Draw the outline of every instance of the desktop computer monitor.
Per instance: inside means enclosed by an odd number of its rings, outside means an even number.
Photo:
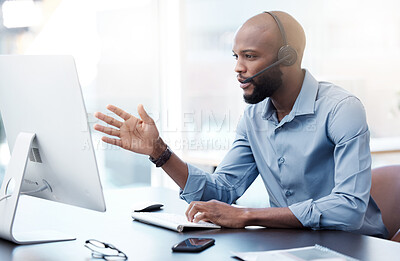
[[[6,136],[11,153],[11,158],[4,177],[0,193],[0,237],[18,243],[32,243],[64,240],[72,238],[58,238],[41,232],[37,234],[29,232],[25,235],[19,235],[13,234],[13,225],[15,213],[20,195],[25,194],[45,199],[99,211],[105,211],[105,204],[95,156],[83,98],[73,57],[69,56],[15,55],[2,55],[0,59],[0,109],[5,129]]]

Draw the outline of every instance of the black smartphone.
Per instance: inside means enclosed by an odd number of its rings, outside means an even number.
[[[179,243],[172,246],[172,251],[177,252],[199,252],[215,244],[215,240],[211,238],[189,238]]]

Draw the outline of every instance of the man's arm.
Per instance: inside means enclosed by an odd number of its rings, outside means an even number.
[[[243,120],[238,127],[238,136],[234,143],[233,148],[227,155],[220,166],[218,175],[210,175],[193,168],[194,176],[200,176],[203,183],[202,187],[196,184],[191,187],[186,184],[189,177],[189,166],[179,158],[176,154],[172,154],[170,158],[162,167],[167,174],[183,189],[188,189],[181,196],[188,201],[197,200],[217,199],[231,203],[246,190],[258,174],[252,153],[244,133]],[[115,137],[102,137],[103,141],[137,153],[148,155],[156,159],[166,150],[166,145],[161,138],[153,120],[147,114],[142,105],[138,105],[138,110],[141,120],[135,117],[119,108],[112,106],[106,107],[125,120],[120,121],[112,117],[99,113],[94,114],[97,118],[114,127],[108,127],[96,124],[94,129]],[[187,212],[189,219],[193,221],[193,216],[201,209],[204,218],[227,227],[243,227],[249,225],[258,225],[272,227],[301,227],[301,224],[288,208],[250,209],[242,209],[233,207],[228,204],[214,200],[206,202],[191,202]],[[201,216],[196,216],[198,221]],[[192,192],[193,188],[197,191]]]
[[[220,175],[210,175],[190,165],[189,166],[173,153],[170,158],[162,167],[167,174],[175,181],[182,190],[181,197],[187,201],[217,199],[222,201],[231,203],[246,190],[255,178],[258,173],[256,169],[253,156],[246,140],[242,136],[244,135],[240,135],[234,144],[234,150],[228,153],[222,164],[222,169]],[[167,146],[160,137],[155,123],[151,117],[147,114],[142,105],[138,106],[139,119],[115,106],[109,105],[106,108],[123,119],[123,122],[117,119],[99,112],[95,112],[95,117],[112,126],[112,127],[95,124],[94,129],[109,135],[113,137],[103,136],[102,140],[107,143],[138,153],[148,155],[156,159],[164,152]],[[223,173],[225,168],[229,168],[228,173]],[[192,175],[192,181],[188,182],[188,181]]]
[[[311,199],[289,205],[289,208],[305,227],[310,227],[314,229],[337,229],[349,231],[358,230],[362,226],[370,197],[371,175],[371,159],[369,145],[369,133],[364,109],[360,101],[354,97],[350,96],[340,100],[329,115],[328,122],[326,127],[328,137],[335,146],[333,154],[334,163],[335,167],[334,172],[334,186],[330,194],[318,199]]]
[[[259,174],[255,161],[254,156],[249,144],[246,134],[245,120],[242,118],[239,123],[236,130],[236,137],[230,149],[225,156],[214,172],[210,174],[190,164],[187,164],[189,173],[186,186],[180,193],[180,197],[189,203],[193,201],[199,201],[218,200],[230,204],[242,195]]]
[[[162,168],[174,181],[179,187],[183,190],[186,184],[188,176],[188,169],[187,164],[180,159],[175,153],[172,153],[171,157],[169,159],[162,167]],[[150,156],[155,159],[159,158],[164,151],[166,150],[167,146],[161,138],[159,138],[155,144],[153,152]]]
[[[287,207],[281,208],[240,208],[229,205],[242,195],[258,174],[258,170],[255,163],[254,156],[247,138],[245,123],[245,118],[243,117],[236,128],[237,135],[232,147],[216,170],[214,174],[208,174],[196,169],[191,169],[190,179],[195,175],[196,180],[203,180],[196,187],[186,188],[181,197],[190,203],[186,212],[187,220],[197,222],[201,220],[210,221],[225,227],[242,228],[246,226],[255,225],[268,227],[287,228],[299,228],[303,227],[301,223]],[[191,181],[186,185],[190,186]]]
[[[159,133],[154,121],[147,113],[141,104],[138,107],[139,119],[117,107],[109,104],[106,108],[123,119],[123,121],[117,120],[117,119],[99,112],[95,112],[95,117],[112,126],[111,127],[95,124],[94,129],[109,135],[113,137],[103,136],[102,140],[107,143],[141,154],[149,155],[157,159],[166,150],[166,145],[159,136]],[[176,154],[172,154],[170,158],[162,167],[173,180],[183,189],[185,186],[188,175],[188,167]]]

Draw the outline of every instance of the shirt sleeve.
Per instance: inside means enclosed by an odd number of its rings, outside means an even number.
[[[188,164],[189,175],[184,189],[180,191],[180,197],[188,202],[195,201],[205,201],[213,199],[225,202],[230,204],[240,197],[255,179],[259,173],[256,166],[252,151],[247,138],[244,118],[243,116],[238,125],[236,132],[236,137],[232,147],[217,168],[213,174],[207,173],[197,168],[192,165]]]
[[[349,97],[339,102],[328,117],[328,123],[327,130],[330,140],[335,144],[334,153],[335,171],[334,178],[335,186],[329,195],[315,200],[311,199],[293,204],[289,208],[304,226],[316,229],[329,229],[354,230],[359,229],[362,225],[367,208],[370,196],[371,178],[371,160],[369,142],[370,137],[364,109],[360,101],[354,97]]]

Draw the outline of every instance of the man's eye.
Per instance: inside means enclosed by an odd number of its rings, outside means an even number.
[[[237,60],[238,59],[238,55],[237,54],[233,54],[234,59]]]
[[[254,55],[246,54],[245,57],[249,59],[252,59],[256,57]]]

